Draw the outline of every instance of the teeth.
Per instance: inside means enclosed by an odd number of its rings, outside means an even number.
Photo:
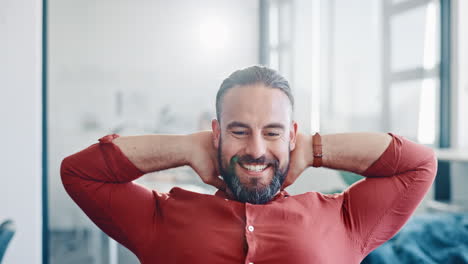
[[[259,172],[264,170],[267,166],[268,165],[250,165],[244,164],[243,167],[250,171],[252,171]]]

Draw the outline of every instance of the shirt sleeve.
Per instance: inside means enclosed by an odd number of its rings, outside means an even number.
[[[364,257],[374,249],[388,240],[396,234],[414,212],[433,182],[436,174],[437,164],[434,152],[430,148],[417,144],[402,137],[391,134],[392,138],[391,143],[378,160],[367,169],[363,174],[366,178],[350,186],[344,193],[342,212],[344,221],[352,239],[359,247]]]
[[[64,187],[67,192],[76,203],[95,224],[108,235],[129,249],[138,256],[140,250],[152,240],[155,233],[156,224],[158,213],[158,206],[166,197],[162,194],[150,190],[132,181],[144,175],[121,151],[111,140],[119,136],[114,134],[103,137],[95,144],[77,153],[67,157],[61,163],[61,176]]]

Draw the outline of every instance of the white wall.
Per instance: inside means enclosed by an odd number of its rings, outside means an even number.
[[[258,63],[258,1],[246,0],[199,0],[150,1],[112,0],[49,0],[49,6],[49,123],[49,171],[50,225],[52,229],[65,229],[89,225],[90,222],[66,194],[59,178],[59,164],[64,157],[91,144],[123,122],[127,125],[121,135],[149,133],[187,133],[197,130],[201,111],[214,114],[215,96],[221,82],[229,74],[236,69]],[[158,123],[161,110],[168,105],[175,121],[166,125]],[[123,115],[119,117],[116,113],[116,95],[120,90],[124,95]],[[95,123],[96,127],[86,129],[84,123]]]
[[[42,35],[42,0],[1,0],[0,5],[0,119],[1,124],[0,137],[2,139],[0,155],[1,178],[0,187],[0,221],[9,218],[15,221],[17,231],[7,251],[3,263],[8,264],[29,263],[27,264],[42,263],[42,239],[41,232],[42,228],[41,199],[42,166],[41,156],[42,152],[41,117],[41,92]]]

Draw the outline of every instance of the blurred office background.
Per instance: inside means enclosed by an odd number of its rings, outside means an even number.
[[[133,1],[126,0],[1,0],[0,5],[0,100],[2,150],[0,160],[3,168],[0,185],[0,223],[8,218],[14,220],[17,230],[6,252],[3,263],[98,264],[117,264],[138,263],[133,254],[107,237],[81,211],[64,192],[59,175],[60,162],[64,157],[84,148],[106,134],[188,133],[210,128],[210,120],[215,117],[214,98],[221,81],[234,70],[255,64],[263,64],[279,70],[290,82],[296,99],[295,119],[299,122],[299,130],[305,133],[322,132],[381,131],[397,133],[436,149],[440,159],[438,179],[417,212],[422,214],[436,210],[463,212],[468,204],[468,129],[468,76],[461,74],[468,71],[468,3],[462,0],[218,0]],[[137,182],[165,192],[177,185],[196,192],[213,193],[214,189],[203,184],[190,168],[185,167],[145,175]],[[347,187],[346,175],[326,169],[309,169],[288,191],[293,194],[311,191],[340,192]]]

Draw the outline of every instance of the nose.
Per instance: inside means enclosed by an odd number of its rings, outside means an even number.
[[[261,134],[262,133],[254,133],[252,135],[247,143],[246,149],[246,153],[256,159],[262,157],[266,152],[266,144],[264,139]]]

